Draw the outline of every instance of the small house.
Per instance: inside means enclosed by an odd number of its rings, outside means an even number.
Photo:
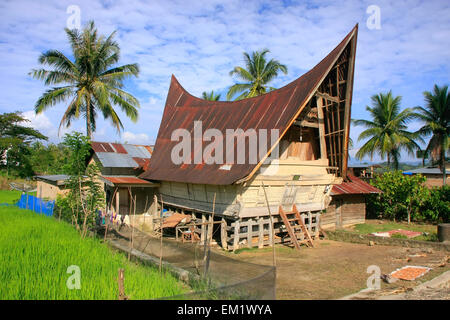
[[[381,192],[380,190],[358,178],[349,174],[347,180],[337,185],[333,185],[331,192],[331,196],[332,200],[325,213],[322,214],[321,219],[321,226],[325,229],[336,229],[348,227],[352,225],[363,223],[365,222],[366,210],[366,196],[370,194],[377,194]]]
[[[62,195],[66,194],[69,190],[66,185],[66,181],[69,177],[66,175],[39,175],[34,177],[37,181],[37,197],[42,199],[51,200],[55,200],[58,195]]]
[[[105,191],[106,204],[108,209],[122,215],[141,214],[148,210],[148,204],[151,204],[153,200],[154,188],[158,185],[138,177],[147,167],[152,154],[152,147],[143,145],[125,144],[92,141],[91,144],[92,148],[89,163],[94,163],[99,167],[101,175],[99,181],[102,185]],[[136,212],[134,212],[134,200],[136,204]]]
[[[408,175],[415,175],[420,174],[426,177],[425,185],[429,187],[439,187],[443,186],[443,173],[439,167],[425,167],[423,168],[418,168],[413,170],[403,171],[403,174]],[[446,166],[446,185],[450,184],[450,167],[447,163]]]

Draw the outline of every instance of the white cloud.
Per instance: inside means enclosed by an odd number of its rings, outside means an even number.
[[[107,121],[98,118],[97,128],[107,130],[98,136],[112,141],[124,138],[127,132],[140,132],[153,141],[156,137],[166,98],[171,74],[175,74],[185,88],[194,95],[200,96],[203,91],[223,92],[235,81],[227,74],[234,66],[243,64],[242,53],[266,47],[272,51],[270,56],[289,66],[289,74],[274,81],[273,86],[281,86],[295,79],[319,62],[347,33],[358,22],[359,28],[352,112],[353,119],[367,117],[364,107],[369,104],[371,95],[392,89],[394,94],[403,96],[403,108],[423,104],[422,91],[431,89],[434,83],[446,84],[450,68],[450,48],[447,40],[450,36],[450,6],[443,1],[377,1],[381,11],[381,30],[370,30],[366,28],[367,7],[374,2],[350,0],[336,2],[327,0],[316,3],[310,1],[292,2],[220,0],[194,1],[143,1],[137,0],[101,1],[83,0],[77,2],[81,9],[82,24],[94,18],[101,34],[107,34],[117,29],[117,40],[121,48],[121,64],[138,62],[141,70],[139,78],[126,83],[126,89],[142,101],[138,123],[131,122],[119,109],[118,113],[126,129],[121,138]],[[68,17],[66,9],[73,1],[55,1],[41,2],[20,0],[0,3],[0,59],[7,62],[0,66],[2,94],[0,98],[0,111],[30,110],[38,98],[47,88],[41,83],[32,79],[26,74],[33,68],[38,67],[37,60],[40,52],[50,49],[58,49],[70,55],[70,49],[63,31]],[[64,105],[58,105],[44,114],[56,128],[64,111]],[[351,134],[357,148],[363,144],[356,142],[357,135]],[[83,119],[73,124],[84,128]]]
[[[53,125],[50,120],[44,113],[36,115],[35,111],[29,110],[31,111],[26,111],[22,113],[23,118],[27,119],[29,121],[24,122],[23,125],[28,127],[32,127],[37,130],[42,130],[47,131],[53,129]]]
[[[143,133],[135,133],[127,131],[124,131],[122,139],[123,143],[137,144],[146,145],[154,144],[154,140],[151,139],[147,134]]]

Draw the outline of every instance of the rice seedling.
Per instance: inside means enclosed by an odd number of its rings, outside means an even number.
[[[0,208],[0,299],[83,299],[118,299],[118,269],[122,267],[125,271],[125,294],[131,299],[149,299],[180,294],[186,291],[185,287],[177,280],[169,274],[160,274],[157,269],[145,266],[128,261],[124,255],[113,251],[105,244],[94,238],[81,238],[78,233],[71,225],[53,218],[37,214],[31,211],[8,206]],[[66,284],[72,273],[67,273],[67,268],[72,265],[79,266],[81,273],[80,289],[69,289]]]

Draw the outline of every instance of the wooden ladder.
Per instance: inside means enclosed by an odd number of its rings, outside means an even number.
[[[298,210],[294,204],[291,212],[285,212],[280,204],[279,209],[279,213],[285,225],[289,235],[291,241],[298,250],[300,250],[300,244],[304,243],[308,246],[314,247],[314,245],[310,234],[304,223],[303,219],[300,214]],[[299,232],[302,232],[304,236],[304,240],[299,240],[298,237]],[[287,215],[294,215],[294,218],[289,219]]]

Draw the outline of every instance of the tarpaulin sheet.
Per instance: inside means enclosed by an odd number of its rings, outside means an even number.
[[[32,195],[22,194],[20,199],[19,200],[16,204],[19,208],[32,210],[36,212],[37,213],[44,214],[47,216],[52,216],[55,203],[55,201],[45,201]]]

